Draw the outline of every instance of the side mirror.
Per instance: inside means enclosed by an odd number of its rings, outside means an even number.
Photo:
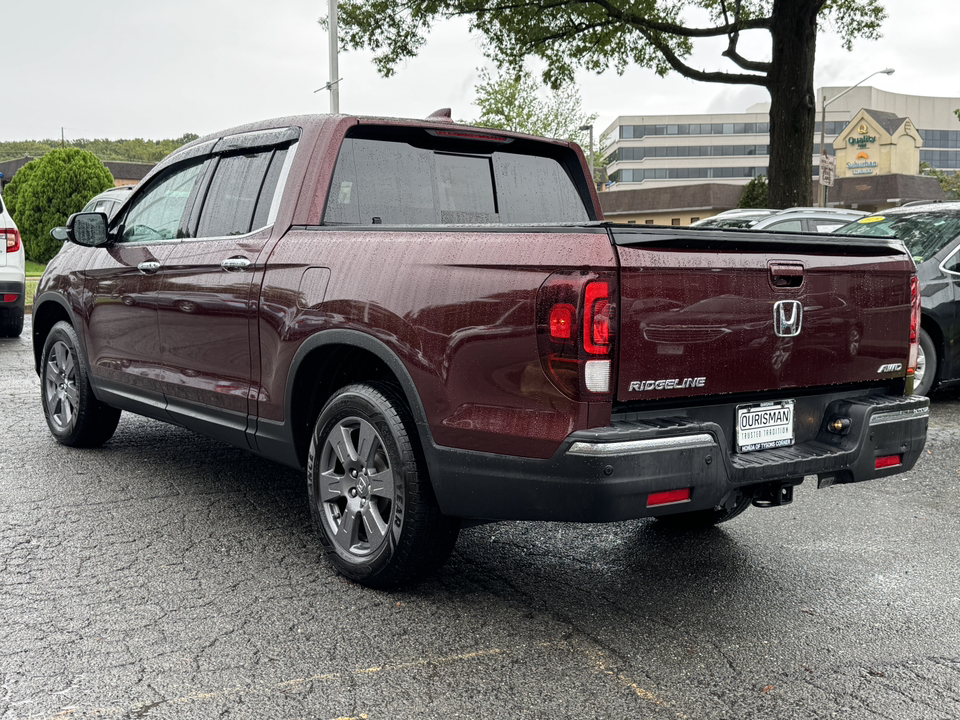
[[[96,247],[104,245],[108,242],[107,225],[108,220],[106,214],[101,212],[82,212],[71,215],[66,225],[66,239],[83,246]]]

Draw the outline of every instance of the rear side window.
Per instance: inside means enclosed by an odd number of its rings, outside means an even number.
[[[246,234],[251,230],[256,209],[265,185],[264,181],[273,156],[273,149],[254,153],[224,156],[219,159],[200,215],[197,233],[198,237],[215,237]]]
[[[580,222],[589,220],[587,210],[571,178],[560,162],[552,158],[500,151],[477,153],[418,147],[405,142],[348,137],[342,144],[326,206],[324,223],[359,225],[534,223]]]

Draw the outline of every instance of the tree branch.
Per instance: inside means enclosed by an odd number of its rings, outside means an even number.
[[[686,64],[674,53],[672,49],[655,34],[638,27],[638,32],[660,52],[668,64],[677,72],[684,76],[697,81],[730,84],[751,84],[764,87],[768,86],[768,76],[757,74],[736,74],[721,72],[708,72],[696,69]]]

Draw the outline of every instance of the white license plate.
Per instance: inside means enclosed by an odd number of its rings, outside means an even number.
[[[794,400],[785,400],[776,402],[738,406],[736,413],[736,436],[737,452],[742,453],[779,447],[794,445]]]

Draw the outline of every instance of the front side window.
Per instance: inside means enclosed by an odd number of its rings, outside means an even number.
[[[170,173],[137,198],[126,215],[120,242],[142,242],[172,239],[184,236],[184,215],[188,201],[201,174],[203,163],[197,162]]]

